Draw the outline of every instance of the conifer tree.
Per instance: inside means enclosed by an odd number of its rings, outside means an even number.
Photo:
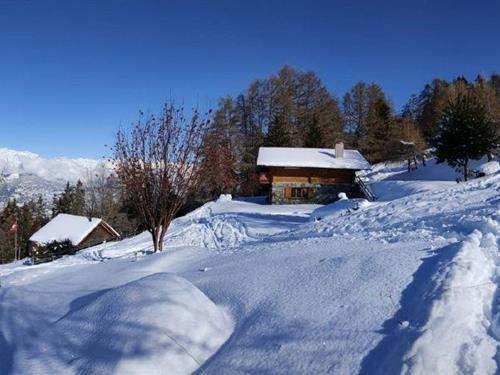
[[[467,181],[469,173],[468,167],[470,159],[478,159],[490,152],[493,148],[498,146],[499,138],[487,116],[487,112],[482,104],[469,93],[458,95],[455,100],[451,101],[445,109],[439,125],[437,137],[432,141],[436,151],[437,163],[447,161],[449,165],[462,169],[464,180]]]
[[[277,114],[273,119],[269,128],[267,135],[266,134],[265,146],[274,147],[291,147],[291,136],[289,131],[289,127],[283,114]]]
[[[371,106],[367,121],[367,134],[360,141],[360,147],[365,157],[372,162],[378,162],[394,158],[396,151],[395,145],[397,141],[397,135],[394,118],[390,104],[384,98],[380,98]]]
[[[53,200],[52,217],[54,217],[61,213],[72,213],[72,204],[74,192],[74,187],[68,181],[64,190],[60,195],[54,195]]]

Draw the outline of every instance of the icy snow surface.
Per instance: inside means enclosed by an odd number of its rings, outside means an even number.
[[[420,173],[406,173],[404,164],[378,165],[365,177],[381,194],[382,199],[354,210],[335,210],[318,221],[311,220],[311,213],[320,206],[308,205],[270,206],[225,199],[212,202],[175,221],[169,231],[164,254],[152,254],[148,233],[118,242],[97,246],[46,264],[28,267],[19,262],[0,266],[0,374],[55,373],[148,373],[164,362],[164,374],[183,374],[196,370],[204,374],[264,373],[299,374],[309,373],[362,374],[496,373],[500,332],[499,298],[496,292],[500,273],[498,254],[500,210],[500,173],[457,184],[453,179],[436,180],[434,168],[445,168],[430,161]],[[186,327],[185,334],[176,333],[183,350],[161,333]],[[180,316],[184,305],[190,311],[184,322]],[[204,334],[187,321],[202,325]],[[176,293],[185,287],[186,293]]]

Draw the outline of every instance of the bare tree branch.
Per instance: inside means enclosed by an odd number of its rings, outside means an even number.
[[[169,226],[176,214],[186,202],[187,197],[195,190],[200,181],[202,173],[202,144],[209,121],[201,116],[196,110],[189,121],[185,118],[182,108],[177,108],[172,104],[166,104],[161,117],[150,116],[146,117],[142,116],[129,133],[119,130],[114,148],[114,156],[115,170],[124,190],[124,194],[134,207],[143,225],[152,235],[154,251],[163,251],[163,241]]]

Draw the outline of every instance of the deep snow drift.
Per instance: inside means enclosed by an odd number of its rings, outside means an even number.
[[[500,173],[458,184],[449,178],[437,181],[435,168],[449,168],[431,163],[416,174],[405,174],[405,165],[378,166],[366,176],[382,199],[366,204],[342,203],[330,206],[268,206],[225,199],[210,203],[174,222],[168,233],[166,253],[147,255],[151,248],[148,234],[91,248],[48,264],[24,266],[21,262],[0,266],[0,373],[77,373],[81,372],[140,373],[154,371],[160,363],[165,373],[182,374],[198,369],[201,373],[217,374],[249,372],[280,373],[390,374],[463,373],[494,374],[497,370],[500,319],[497,290],[499,270]],[[311,220],[311,213],[318,208],[322,220]],[[184,320],[183,308],[190,310]]]

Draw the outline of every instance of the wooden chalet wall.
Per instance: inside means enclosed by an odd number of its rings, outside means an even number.
[[[109,230],[101,223],[90,233],[82,241],[77,247],[79,249],[87,248],[104,242],[104,241],[108,241],[113,240],[117,238],[117,236]]]
[[[355,170],[341,169],[315,168],[303,168],[281,167],[270,167],[269,172],[271,176],[271,183],[302,183],[325,184],[354,184],[355,180]]]
[[[356,171],[349,169],[315,168],[306,167],[260,167],[259,181],[264,185],[268,185],[269,202],[273,204],[316,203],[328,203],[338,199],[338,194],[342,192],[347,194],[350,197],[357,197],[362,196],[356,183]]]

